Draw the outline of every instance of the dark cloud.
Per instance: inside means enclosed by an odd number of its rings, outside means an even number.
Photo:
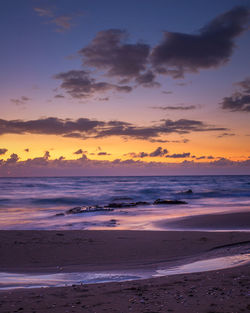
[[[3,155],[9,150],[5,148],[0,148],[0,155]]]
[[[247,77],[246,79],[242,81],[235,84],[235,85],[240,87],[240,90],[232,94],[232,96],[226,97],[224,97],[221,103],[222,110],[223,109],[228,110],[234,112],[240,111],[243,112],[250,112],[250,77]]]
[[[166,155],[166,158],[185,158],[190,157],[190,153],[188,152],[189,153],[174,154],[170,155]]]
[[[96,36],[89,45],[80,50],[79,52],[83,57],[83,64],[89,66],[106,70],[109,76],[115,76],[129,79],[133,78],[137,78],[143,82],[149,83],[154,79],[154,75],[152,72],[144,73],[144,76],[141,76],[142,72],[146,71],[150,49],[149,45],[142,43],[131,44],[127,42],[128,35],[126,31],[118,29],[110,29],[108,30],[98,32]]]
[[[23,150],[26,152],[29,152],[29,148],[27,148]]]
[[[68,93],[74,98],[86,98],[94,95],[97,93],[102,93],[110,90],[114,90],[120,92],[128,92],[132,91],[132,87],[128,86],[121,86],[105,82],[98,82],[93,78],[91,78],[89,73],[85,71],[81,70],[71,70],[71,71],[60,73],[55,75],[54,78],[57,79],[62,80],[60,87]]]
[[[58,94],[53,97],[55,98],[65,98],[65,96],[60,94]]]
[[[43,158],[46,160],[48,160],[50,158],[50,154],[49,151],[45,151]]]
[[[194,105],[185,106],[181,105],[176,105],[178,106],[158,106],[160,107],[154,106],[156,107],[150,107],[154,109],[167,110],[191,110],[196,109],[196,106]]]
[[[23,120],[6,120],[0,119],[0,135],[7,134],[38,134],[57,135],[72,138],[80,138],[84,139],[91,138],[100,138],[114,136],[120,136],[126,138],[130,138],[146,140],[164,140],[160,136],[174,133],[183,134],[187,134],[193,132],[227,131],[229,129],[208,125],[201,121],[182,119],[174,121],[169,119],[160,121],[159,123],[149,126],[140,126],[122,121],[107,121],[91,120],[87,118],[80,118],[76,120],[66,119],[61,119],[53,117],[25,121]]]
[[[24,96],[20,97],[22,98],[10,99],[10,101],[16,105],[20,105],[24,104],[30,100],[31,100],[31,98]]]
[[[229,61],[235,47],[234,40],[247,29],[246,25],[249,19],[249,9],[245,7],[237,7],[217,17],[202,28],[200,30],[198,34],[189,34],[173,32],[165,32],[163,41],[153,49],[151,57],[152,62],[157,71],[163,74],[167,74],[171,75],[175,78],[183,77],[185,72],[196,72],[202,69],[206,69],[220,66]]]
[[[161,148],[163,147],[159,147],[157,148],[153,151],[150,153],[142,152],[136,153],[132,152],[132,153],[125,154],[125,156],[127,155],[133,158],[137,158],[152,157],[161,157],[167,154],[168,152],[168,150],[166,149]]]
[[[223,133],[219,135],[218,134],[217,138],[230,137],[235,136],[235,134],[231,133]]]
[[[166,149],[161,148],[163,147],[159,147],[148,155],[151,157],[157,157],[166,155],[168,152],[168,150]]]
[[[160,85],[159,83],[154,81],[156,76],[155,75],[152,71],[148,71],[142,74],[137,76],[136,78],[136,82],[140,85],[144,86],[145,87],[152,87],[156,86],[159,87]]]
[[[16,154],[14,153],[9,156],[11,157],[6,160],[6,164],[10,165],[9,164],[17,163],[19,159],[19,156]]]
[[[243,81],[237,82],[235,85],[240,87],[244,92],[249,93],[250,93],[250,77],[246,77]]]
[[[108,155],[112,155],[110,153],[104,152],[99,152],[98,154],[99,156]]]
[[[214,159],[214,157],[210,155],[211,156],[207,156],[207,159]]]
[[[72,154],[74,154],[78,155],[79,154],[83,154],[85,152],[81,149],[79,149]]]
[[[199,156],[201,157],[196,157],[196,160],[206,159],[206,156]]]

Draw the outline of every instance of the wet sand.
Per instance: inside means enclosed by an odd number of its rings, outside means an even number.
[[[157,222],[157,226],[164,228],[184,229],[213,230],[246,230],[250,231],[250,212],[236,212],[232,213],[221,213],[200,215],[190,216],[187,217],[168,220]]]
[[[33,272],[40,273],[64,271],[90,271],[148,267],[153,264],[165,262],[173,265],[189,259],[199,258],[206,253],[213,251],[215,255],[221,248],[228,249],[227,247],[238,246],[250,241],[250,233],[245,232],[165,232],[143,231],[0,231],[0,266],[1,272]],[[177,275],[138,281],[55,288],[24,289],[0,292],[0,312],[92,312],[146,312],[150,313],[161,312],[246,312],[250,309],[249,292],[249,266],[245,265],[229,269],[200,273]]]

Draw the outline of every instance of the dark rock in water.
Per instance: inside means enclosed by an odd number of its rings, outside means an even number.
[[[97,206],[87,206],[85,207],[75,207],[66,211],[66,214],[77,214],[81,213],[98,212],[102,211],[104,212],[108,211],[112,211],[114,210],[110,208],[106,208]]]
[[[64,216],[64,213],[58,213],[54,216]]]
[[[82,207],[75,207],[66,211],[67,214],[76,214],[81,213],[82,209]]]
[[[115,203],[110,203],[106,206],[104,207],[107,208],[121,208],[128,207],[132,207],[136,206],[135,203],[119,203],[113,202]]]
[[[139,201],[135,203],[137,207],[138,206],[143,205],[141,206],[146,205],[150,205],[150,203],[148,202],[143,201]]]
[[[107,208],[118,208],[135,207],[141,205],[150,205],[150,203],[142,201],[137,201],[139,202],[122,203],[117,202],[116,204],[116,202],[112,203],[110,203],[106,206],[104,207]]]
[[[193,193],[192,189],[190,189],[185,192],[183,193],[188,194],[192,194]]]
[[[179,204],[187,204],[187,202],[179,200],[168,200],[159,199],[155,200],[153,204],[157,205],[160,204],[164,204],[169,205],[176,204],[174,205]]]

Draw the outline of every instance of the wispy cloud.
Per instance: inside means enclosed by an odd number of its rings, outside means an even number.
[[[154,109],[165,110],[179,110],[184,111],[189,110],[193,110],[197,108],[195,105],[183,106],[185,105],[177,105],[175,106],[154,106],[150,108]]]
[[[11,102],[16,105],[23,105],[27,103],[27,102],[31,100],[31,98],[25,96],[21,96],[23,97],[12,99],[10,99]]]
[[[57,27],[55,30],[55,31],[60,32],[64,32],[71,29],[73,25],[73,20],[75,16],[79,16],[79,14],[71,14],[57,15],[55,11],[57,11],[56,10],[55,6],[52,10],[52,8],[39,7],[35,7],[34,10],[40,17],[45,18],[47,23],[56,25]]]

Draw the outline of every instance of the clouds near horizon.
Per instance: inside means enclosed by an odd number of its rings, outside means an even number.
[[[157,139],[161,140],[160,136],[174,133],[181,134],[186,134],[194,132],[228,131],[227,128],[210,125],[198,120],[180,119],[175,121],[168,119],[162,119],[156,124],[148,126],[141,126],[123,121],[107,121],[93,120],[86,118],[80,118],[76,120],[68,119],[61,119],[53,117],[48,117],[35,120],[8,120],[0,119],[0,135],[9,134],[37,134],[56,135],[66,137],[87,139],[88,138],[101,138],[113,136],[117,136],[136,139],[145,140]]]

